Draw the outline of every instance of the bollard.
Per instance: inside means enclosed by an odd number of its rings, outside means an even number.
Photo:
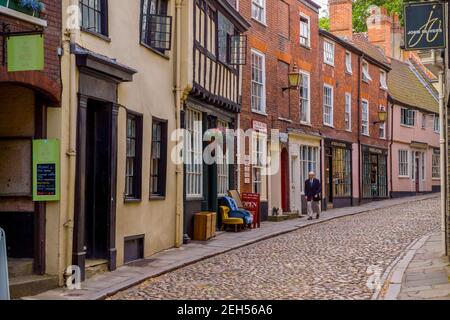
[[[9,284],[8,269],[7,255],[6,246],[6,236],[4,231],[1,227],[0,230],[0,300],[10,300]]]

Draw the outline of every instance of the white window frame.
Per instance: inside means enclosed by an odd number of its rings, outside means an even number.
[[[222,152],[217,152],[217,192],[219,197],[223,197],[227,195],[229,190],[229,166],[226,151],[224,148],[226,141],[225,142],[226,136],[224,132],[221,139],[223,139],[222,144]],[[228,128],[228,123],[225,122],[218,119],[217,128],[224,129],[225,133]]]
[[[266,24],[266,8],[267,8],[266,4],[266,0],[252,0],[252,6],[251,11],[252,19],[253,19],[263,24]],[[261,18],[255,15],[255,7],[257,7],[260,11],[261,9],[262,14]]]
[[[306,124],[310,124],[311,122],[311,80],[310,73],[305,71],[300,70],[301,77],[301,81],[299,93],[300,97],[300,103],[301,101],[300,108],[300,122]],[[305,78],[304,77],[306,76],[308,80],[307,83],[308,89],[307,87],[308,95],[307,99],[303,99],[301,95],[302,92],[301,87],[303,87],[303,82]],[[307,105],[306,120],[305,122],[302,118],[303,101],[307,101]]]
[[[252,137],[252,191],[255,193],[259,193],[261,196],[263,192],[263,185],[264,181],[262,173],[263,173],[264,166],[267,160],[267,139],[268,139],[267,135],[259,132],[253,132]],[[256,172],[259,171],[260,180],[256,180]],[[259,186],[260,192],[255,188],[256,184],[260,185]]]
[[[345,92],[345,105],[344,122],[346,126],[346,131],[351,132],[352,132],[352,94],[347,92],[346,94]]]
[[[386,139],[387,137],[386,126],[386,122],[382,122],[381,124],[380,122],[379,135],[380,139]],[[382,105],[379,106],[380,111],[386,111],[386,107]],[[383,132],[383,134],[380,133]]]
[[[345,54],[345,62],[346,72],[350,74],[354,73],[353,72],[352,65],[352,53],[350,51],[346,51]]]
[[[251,63],[251,72],[252,76],[251,83],[251,108],[253,112],[262,114],[266,114],[266,57],[264,56],[266,55],[255,49],[251,49],[252,60]],[[258,82],[253,79],[253,71],[254,67],[253,60],[253,55],[254,55],[261,59],[262,64],[260,72],[262,73],[262,83]],[[262,87],[262,97],[257,97],[254,93],[254,89],[253,91],[254,84]],[[260,108],[255,108],[254,103],[254,98],[260,99],[261,103]]]
[[[368,62],[364,60],[363,59],[362,66],[362,81],[366,82],[367,84],[370,81],[372,81],[372,79],[370,75],[370,66]]]
[[[426,113],[422,113],[422,123],[421,125],[422,129],[426,129],[427,125],[427,115]]]
[[[202,112],[189,108],[186,111],[186,131],[190,133],[191,140],[188,135],[185,140],[186,148],[186,195],[187,199],[198,199],[203,197],[203,135]],[[197,117],[198,117],[200,121],[196,121]]]
[[[440,126],[441,128],[440,120],[440,116],[439,116],[435,114],[434,116],[433,125],[433,129],[434,133],[440,133]]]
[[[416,123],[416,117],[417,113],[416,110],[406,108],[402,107],[400,113],[401,111],[400,118],[400,122],[402,126],[410,127],[414,127]],[[407,113],[405,119],[408,123],[403,123],[403,112],[405,112]],[[412,124],[409,122],[412,118]]]
[[[400,178],[409,178],[410,176],[410,169],[409,171],[410,163],[410,152],[407,150],[398,150],[398,160],[399,170],[398,174]]]
[[[310,17],[302,13],[300,13],[299,26],[300,24],[300,37],[299,42],[300,40],[300,45],[305,46],[309,48],[311,47],[311,21]],[[302,27],[303,22],[301,20],[302,18],[307,20],[307,32],[306,43],[302,43],[302,42],[305,37],[302,37],[303,28]]]
[[[441,171],[440,173],[441,167],[440,168],[441,159],[441,155],[433,150],[432,157],[432,179],[436,180],[441,178]]]
[[[324,57],[324,63],[334,67],[335,61],[335,43],[331,41],[327,40],[324,39],[323,45]],[[327,49],[327,45],[329,45],[328,49],[329,48],[332,49],[330,53]]]
[[[334,126],[334,87],[327,84],[324,84],[323,89],[323,121],[324,125],[332,127]],[[325,93],[326,89],[330,89],[331,95],[331,99],[330,103],[325,102],[327,101]],[[327,117],[329,117],[329,121],[327,121]],[[327,109],[329,108],[329,112],[327,112],[328,110]]]
[[[370,122],[369,124],[370,118],[370,108],[369,101],[365,99],[362,99],[361,102],[361,134],[365,135],[366,136],[370,136]],[[364,107],[365,105],[367,108],[367,110],[365,112]]]
[[[387,80],[387,76],[388,76],[386,71],[382,70],[380,70],[380,88],[384,90],[388,90]]]

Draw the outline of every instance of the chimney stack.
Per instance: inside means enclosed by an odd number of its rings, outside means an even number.
[[[353,35],[353,14],[352,10],[353,0],[329,0],[330,27],[330,32],[334,34],[348,39],[352,39]]]
[[[384,52],[386,56],[390,57],[399,58],[400,52],[401,28],[398,15],[388,13],[385,7],[370,6],[368,10],[369,12],[369,18],[367,19],[368,35],[369,42],[381,48]]]

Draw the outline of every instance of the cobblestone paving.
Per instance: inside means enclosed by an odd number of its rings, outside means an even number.
[[[366,272],[370,266],[379,265],[383,272],[400,253],[414,240],[439,227],[439,199],[431,199],[335,220],[307,227],[291,233],[267,240],[208,259],[153,279],[115,295],[110,299],[137,299],[141,300],[174,299],[335,299],[370,299],[373,293],[366,285],[370,275]]]

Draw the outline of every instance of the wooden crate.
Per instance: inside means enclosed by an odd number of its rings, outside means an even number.
[[[216,236],[216,221],[217,217],[216,213],[210,212],[202,212],[194,215],[194,233],[193,240],[198,241],[207,241]]]

